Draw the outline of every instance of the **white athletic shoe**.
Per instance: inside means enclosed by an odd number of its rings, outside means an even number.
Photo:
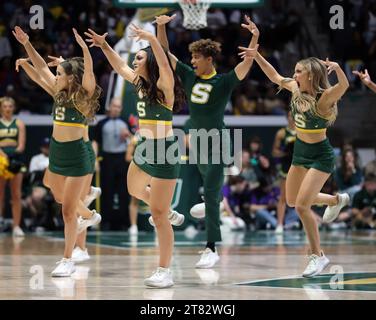
[[[307,277],[308,278],[313,277],[319,274],[327,267],[329,263],[329,259],[322,253],[322,256],[318,256],[314,254],[313,254],[309,257],[309,261],[308,265],[303,273],[303,277]]]
[[[152,276],[144,280],[144,284],[149,287],[158,288],[165,288],[173,286],[174,284],[172,277],[172,274],[169,268],[165,268],[159,267],[152,274]]]
[[[77,263],[86,261],[90,259],[90,257],[88,253],[87,248],[84,250],[83,251],[79,246],[75,247],[72,253],[72,258],[71,258],[73,262]]]
[[[128,231],[131,236],[139,234],[138,233],[138,229],[137,225],[131,225],[129,229],[128,230]]]
[[[99,224],[101,221],[101,215],[94,210],[92,210],[92,217],[88,219],[85,219],[80,216],[78,219],[78,234],[79,234],[86,229],[91,226],[93,226]]]
[[[185,219],[185,217],[184,215],[179,213],[176,211],[171,210],[169,215],[168,218],[170,222],[173,226],[180,226],[184,223]],[[154,228],[155,226],[152,215],[149,218],[149,222]]]
[[[275,230],[275,234],[283,234],[284,232],[284,227],[281,225],[277,225],[276,229]]]
[[[75,266],[73,261],[71,259],[64,258],[62,259],[55,264],[59,265],[51,272],[52,277],[70,277],[75,271]]]
[[[203,219],[205,216],[205,202],[194,205],[190,210],[190,213],[192,217],[199,219]],[[220,212],[224,211],[224,205],[222,201],[220,204]]]
[[[91,186],[90,192],[85,198],[83,202],[86,207],[88,207],[94,200],[98,198],[101,194],[102,193],[101,188],[97,187],[95,187]]]
[[[219,260],[220,259],[218,254],[217,251],[217,249],[214,253],[210,248],[206,248],[204,251],[200,251],[201,257],[199,261],[196,265],[196,268],[203,269],[209,269],[213,267]]]
[[[13,229],[12,234],[12,236],[15,237],[24,237],[25,235],[22,229],[18,226],[17,226]]]
[[[342,208],[346,206],[350,203],[350,199],[349,194],[345,193],[343,194],[337,194],[339,200],[337,205],[333,206],[328,206],[325,211],[324,213],[323,220],[324,223],[329,223],[334,221],[338,216]]]

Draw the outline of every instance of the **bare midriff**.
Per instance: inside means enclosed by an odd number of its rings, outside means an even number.
[[[173,136],[173,129],[171,125],[167,125],[143,124],[144,125],[140,125],[139,134],[147,139],[163,139],[168,137]]]
[[[326,133],[326,129],[324,132],[316,133],[305,133],[297,131],[297,135],[298,139],[304,142],[311,144],[317,143],[323,141],[327,138]]]

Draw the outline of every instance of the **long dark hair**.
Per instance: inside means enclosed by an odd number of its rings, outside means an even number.
[[[146,69],[149,77],[149,82],[140,76],[136,84],[136,88],[137,92],[141,92],[146,101],[151,104],[155,104],[165,100],[164,93],[157,86],[157,82],[160,76],[159,69],[157,62],[151,47],[150,46],[143,49],[141,49],[147,53]],[[165,51],[170,66],[173,73],[175,85],[174,86],[174,96],[175,96],[173,109],[176,113],[181,110],[186,101],[186,95],[182,83],[180,79],[176,74],[172,66],[169,57]]]
[[[84,59],[81,57],[75,57],[63,61],[60,65],[64,70],[67,75],[73,75],[73,80],[69,86],[67,91],[64,90],[57,93],[55,97],[55,101],[59,104],[65,104],[71,99],[76,109],[80,111],[88,120],[92,120],[100,106],[99,102],[99,98],[103,90],[97,85],[93,94],[89,99],[87,92],[82,86],[82,80],[84,72]]]

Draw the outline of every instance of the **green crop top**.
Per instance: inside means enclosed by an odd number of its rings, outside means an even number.
[[[53,111],[53,120],[55,124],[63,126],[80,127],[85,128],[87,125],[87,120],[85,116],[76,108],[71,99],[65,103],[59,105],[55,100]]]
[[[324,132],[329,126],[329,121],[324,118],[314,114],[309,110],[305,112],[299,112],[296,106],[291,102],[291,109],[297,131],[305,133],[319,133]],[[321,97],[321,94],[317,94],[316,105]]]
[[[139,120],[139,124],[153,124],[164,125],[169,126],[167,125],[172,125],[173,114],[172,107],[170,107],[161,103],[150,104],[145,100],[139,98],[137,105],[137,109]]]

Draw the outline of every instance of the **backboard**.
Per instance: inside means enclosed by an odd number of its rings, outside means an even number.
[[[113,0],[114,5],[120,7],[134,8],[157,7],[164,7],[179,8],[178,0]],[[212,5],[211,3],[211,8],[248,8],[261,6],[264,4],[264,0],[213,0]]]

